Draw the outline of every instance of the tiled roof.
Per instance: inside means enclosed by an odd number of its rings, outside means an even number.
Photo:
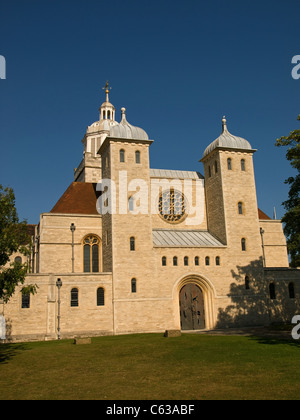
[[[264,213],[264,212],[259,209],[258,210],[258,216],[260,220],[271,220],[271,218]]]
[[[27,234],[31,236],[34,236],[35,234],[35,229],[37,225],[35,224],[27,224]]]
[[[96,204],[99,194],[96,190],[96,183],[73,182],[68,188],[49,213],[77,214],[92,214],[97,215],[99,214],[96,209]]]

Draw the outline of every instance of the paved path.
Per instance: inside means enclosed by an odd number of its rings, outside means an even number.
[[[190,330],[182,331],[182,333],[193,334],[211,335],[218,336],[249,336],[272,337],[277,338],[292,339],[291,335],[291,331],[273,330],[269,327],[246,327],[242,328],[229,328],[225,329],[205,330]]]

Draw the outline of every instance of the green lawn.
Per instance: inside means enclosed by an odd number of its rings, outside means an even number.
[[[300,342],[262,338],[235,336],[210,336],[187,334],[174,338],[166,338],[161,334],[142,334],[93,338],[91,344],[83,345],[74,345],[72,340],[17,344],[0,344],[0,399],[120,399],[157,399],[161,400],[210,399],[299,399],[300,379]]]

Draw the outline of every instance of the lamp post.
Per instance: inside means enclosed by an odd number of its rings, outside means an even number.
[[[74,233],[76,229],[76,227],[74,223],[71,223],[70,229],[72,233],[72,273],[74,273]]]
[[[57,329],[57,339],[60,340],[60,307],[60,302],[61,304],[60,297],[60,289],[62,286],[62,282],[60,278],[58,278],[56,282],[56,285],[58,289],[58,313],[57,318],[58,322]]]
[[[263,265],[265,268],[266,264],[265,254],[264,239],[264,231],[261,227],[260,230],[262,244],[263,258]]]

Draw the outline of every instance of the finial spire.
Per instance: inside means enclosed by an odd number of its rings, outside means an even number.
[[[106,96],[106,102],[109,102],[109,90],[111,90],[111,87],[109,87],[109,81],[106,81],[105,87],[101,88],[104,90],[105,90]]]
[[[227,117],[223,116],[222,123],[222,133],[226,131],[227,131],[227,123],[226,118]]]
[[[121,110],[122,115],[121,120],[121,122],[126,122],[126,108],[124,107],[122,107]]]

